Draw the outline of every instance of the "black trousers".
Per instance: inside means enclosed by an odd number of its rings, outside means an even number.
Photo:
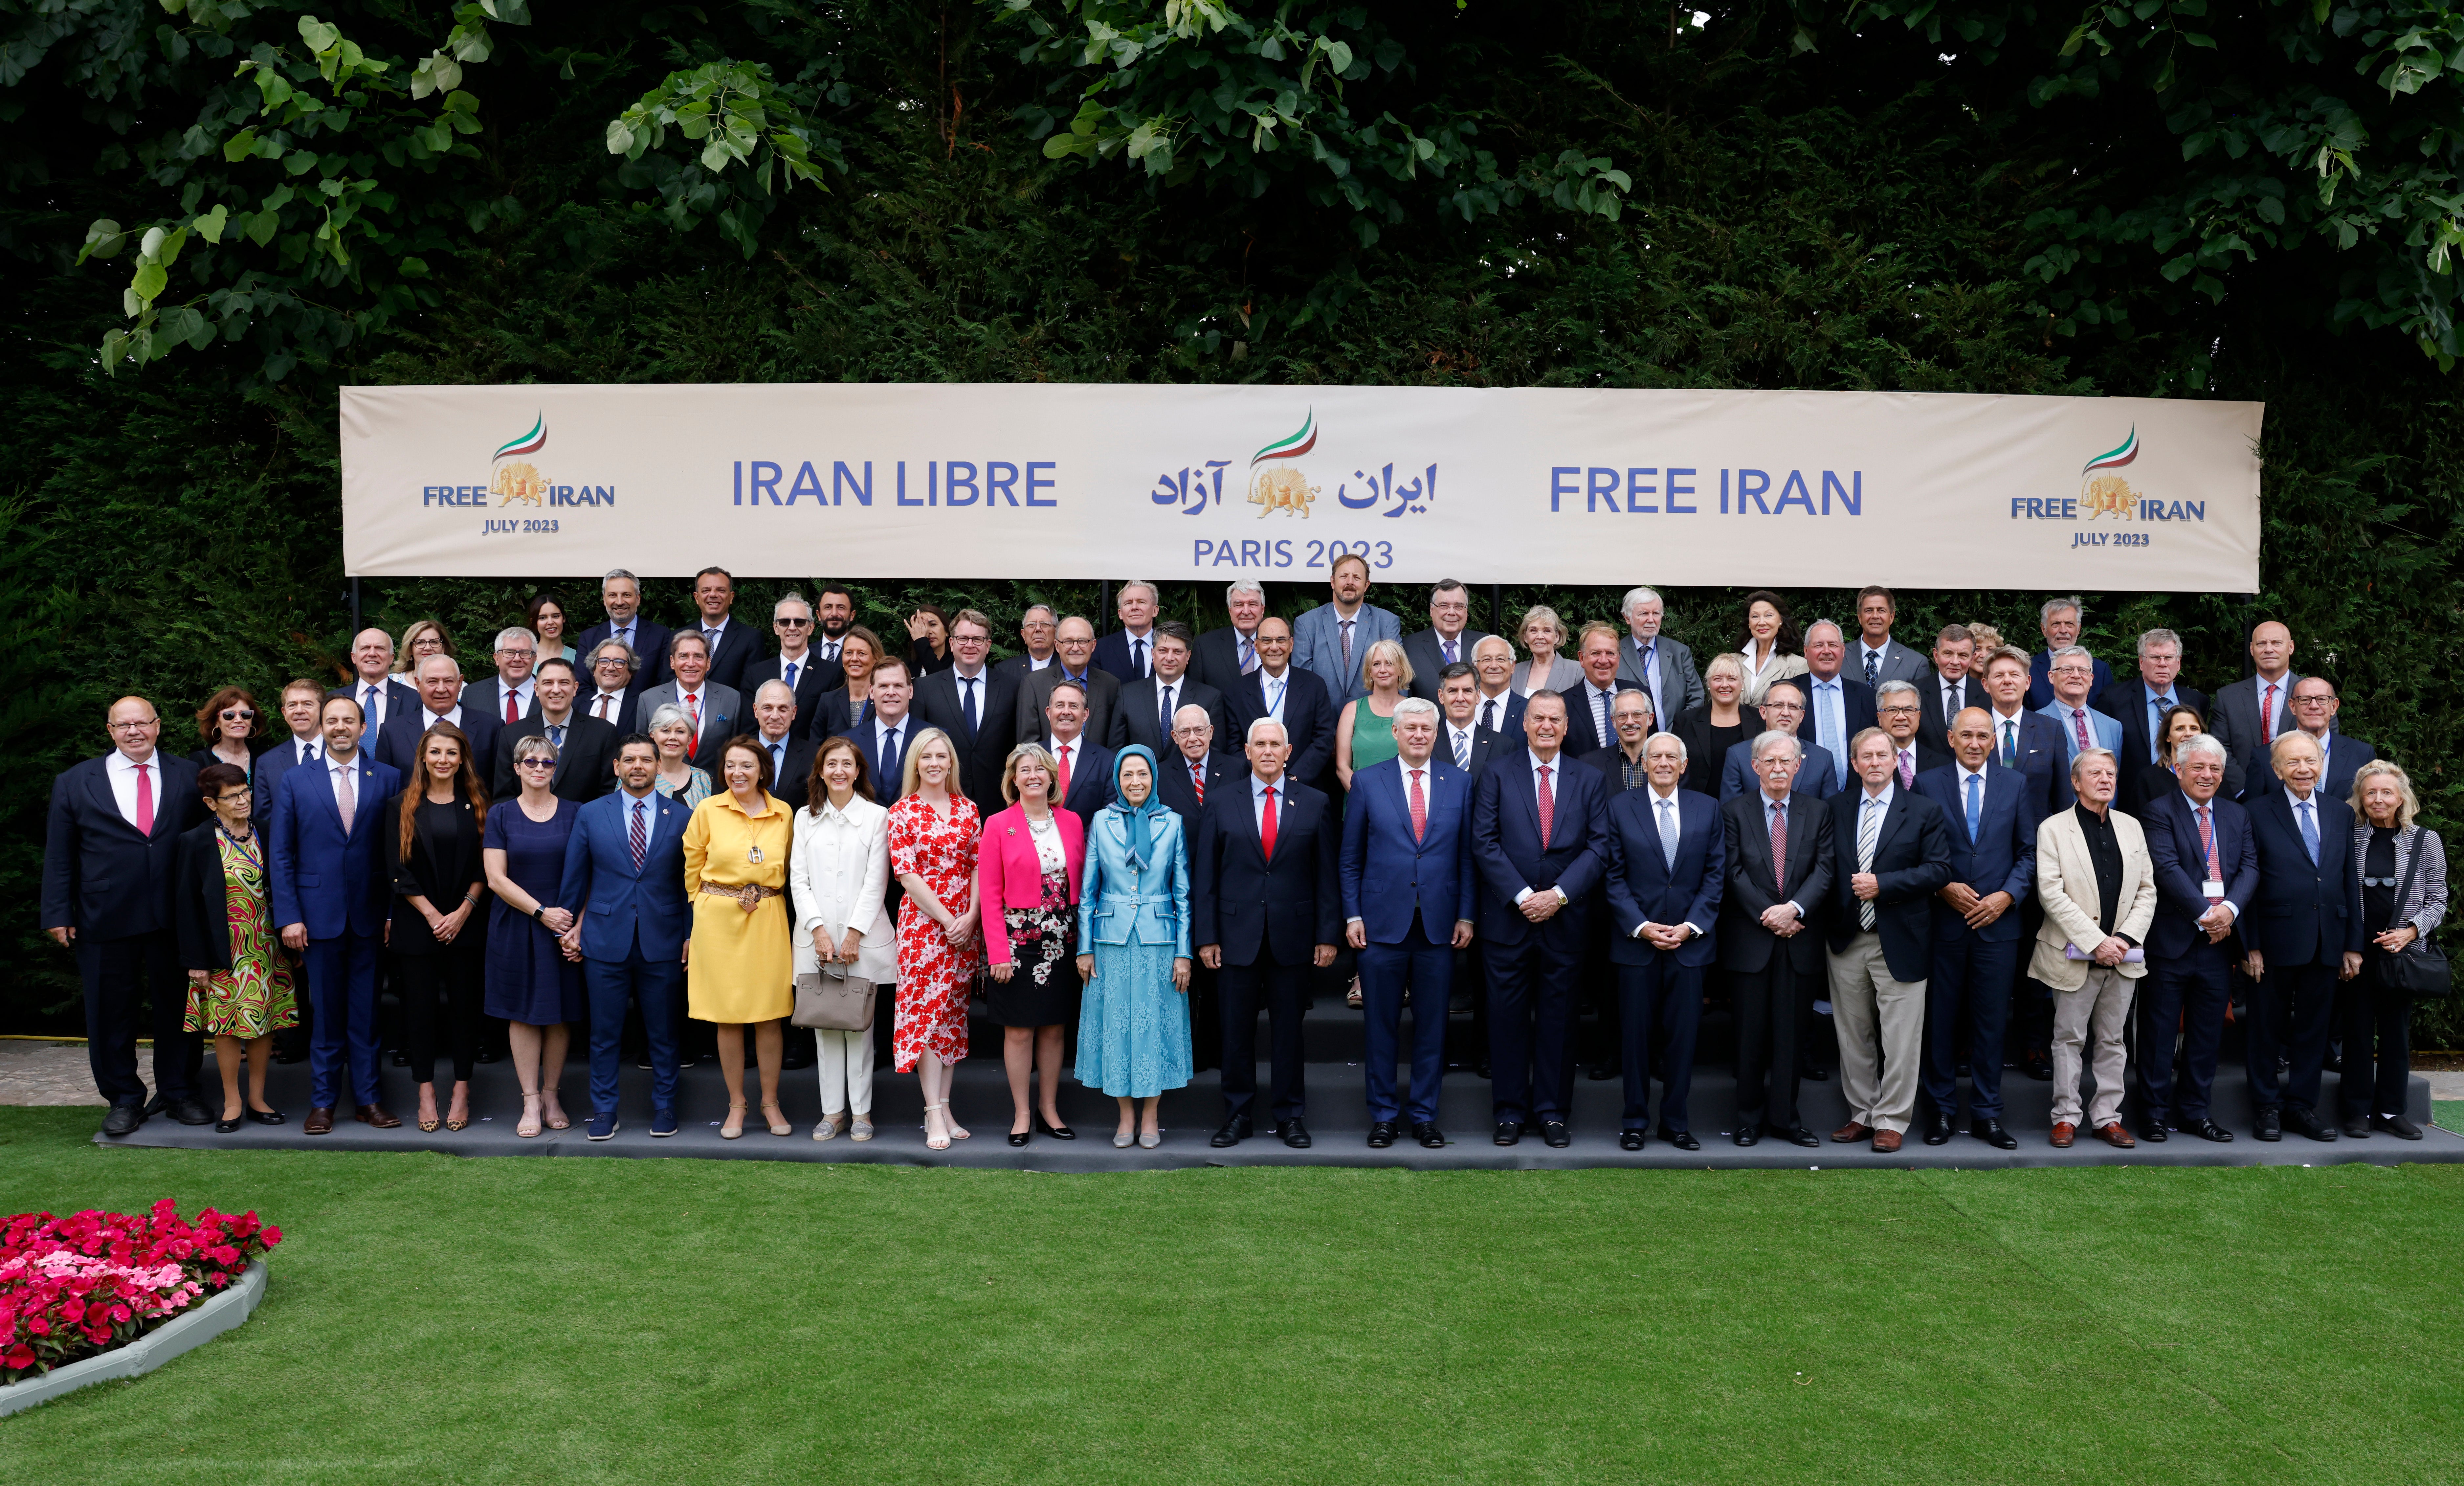
[[[2338,1033],[2343,1050],[2339,1102],[2343,1120],[2377,1115],[2402,1115],[2406,1109],[2409,1076],[2409,1028],[2412,998],[2388,987],[2380,973],[2385,954],[2374,947],[2366,950],[2362,974],[2341,987],[2337,1014]]]
[[[2149,1115],[2179,1124],[2193,1124],[2210,1118],[2211,1095],[2231,992],[2231,957],[2224,945],[2206,943],[2203,937],[2185,957],[2150,962],[2149,974],[2142,981],[2134,1011],[2137,1023],[2137,1071],[2144,1106]]]
[[[1208,968],[1193,960],[1189,989],[1192,1036],[1193,1072],[1202,1072],[1220,1067],[1221,1062],[1222,1019],[1218,984],[1220,972]]]
[[[1737,1036],[1737,1128],[1746,1129],[1760,1123],[1786,1129],[1799,1123],[1797,1105],[1797,1032],[1818,976],[1802,976],[1788,965],[1785,947],[1775,945],[1764,970],[1729,972]]]
[[[98,1090],[112,1104],[144,1104],[148,1093],[136,1065],[142,1003],[149,1003],[156,1093],[165,1100],[196,1096],[202,1065],[202,1041],[184,1030],[187,982],[169,930],[115,939],[99,939],[81,931],[74,946],[83,987],[90,1064]]]
[[[1671,952],[1654,949],[1644,965],[1615,965],[1621,1017],[1624,1104],[1621,1124],[1622,1129],[1642,1130],[1648,1126],[1650,1083],[1656,1060],[1664,1074],[1660,1125],[1664,1132],[1689,1130],[1688,1098],[1703,996],[1704,968],[1681,965]]]
[[[1216,981],[1221,1007],[1222,1070],[1221,1079],[1226,1120],[1251,1116],[1257,1089],[1256,1065],[1257,1018],[1261,1009],[1267,1012],[1270,1028],[1271,1119],[1283,1120],[1304,1118],[1306,1101],[1303,1022],[1309,1004],[1313,963],[1307,957],[1292,965],[1279,964],[1264,945],[1257,960],[1245,965],[1222,965]]]
[[[1451,996],[1466,999],[1471,1013],[1467,1022],[1459,1025],[1449,1018],[1447,1061],[1452,1065],[1477,1069],[1489,1060],[1488,998],[1484,948],[1477,941],[1472,946],[1453,952],[1455,957]]]
[[[2267,1110],[2289,1105],[2316,1113],[2321,1101],[2323,1063],[2337,997],[2341,952],[2336,960],[2295,965],[2267,962],[2255,992],[2247,1037],[2249,1077],[2254,1106]],[[2280,1055],[2289,1060],[2289,1069],[2279,1087],[2277,1064]]]
[[[1546,935],[1534,932],[1519,944],[1488,943],[1484,953],[1488,981],[1493,1119],[1500,1123],[1564,1121],[1570,1119],[1576,985],[1587,943],[1580,934]]]
[[[459,943],[441,953],[393,956],[391,982],[403,1010],[409,1073],[414,1083],[431,1083],[441,1044],[450,1051],[455,1082],[472,1078],[484,1021],[481,1008],[483,976],[480,957]]]

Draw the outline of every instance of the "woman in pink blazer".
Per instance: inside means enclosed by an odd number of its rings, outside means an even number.
[[[1017,745],[1005,761],[1000,792],[1010,805],[984,823],[979,850],[979,900],[991,981],[986,997],[989,1016],[1004,1028],[1003,1056],[1015,1106],[1010,1145],[1027,1145],[1031,1128],[1057,1139],[1075,1140],[1075,1132],[1062,1120],[1055,1104],[1064,1057],[1064,1029],[1077,1017],[1081,983],[1075,969],[1077,902],[1084,856],[1084,827],[1078,815],[1050,799],[1058,768],[1052,756],[1035,743]],[[1040,1119],[1031,1119],[1028,1092],[1030,1068],[1040,1065]]]

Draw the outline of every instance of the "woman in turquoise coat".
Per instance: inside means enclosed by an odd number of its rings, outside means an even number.
[[[1080,901],[1078,970],[1085,984],[1079,1027],[1077,1075],[1083,1083],[1115,1096],[1120,1107],[1114,1146],[1154,1148],[1160,1141],[1157,1108],[1161,1092],[1186,1086],[1192,1076],[1191,1023],[1186,991],[1191,974],[1189,859],[1178,816],[1157,798],[1155,755],[1143,745],[1131,745],[1115,755],[1114,802],[1096,815],[1087,834]]]

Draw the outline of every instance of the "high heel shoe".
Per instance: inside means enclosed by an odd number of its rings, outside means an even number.
[[[725,1140],[738,1140],[743,1133],[742,1126],[744,1115],[748,1106],[740,1102],[730,1104],[728,1116],[720,1130],[720,1137]]]
[[[1073,1140],[1077,1138],[1076,1132],[1065,1123],[1054,1123],[1046,1121],[1039,1113],[1035,1119],[1034,1125],[1035,1133],[1061,1140]]]
[[[459,1132],[465,1129],[471,1121],[467,1102],[462,1115],[459,1119],[449,1117],[444,1122],[444,1128],[449,1132]]]
[[[521,1138],[536,1138],[541,1133],[539,1103],[540,1096],[535,1092],[526,1091],[522,1094],[523,1109],[515,1134]]]
[[[942,1101],[943,1119],[951,1139],[955,1141],[970,1140],[972,1132],[959,1124],[950,1111],[949,1102],[946,1098]]]
[[[570,1120],[561,1109],[557,1086],[547,1086],[540,1091],[544,1125],[546,1129],[561,1131],[570,1127]]]
[[[1024,1147],[1029,1143],[1031,1137],[1030,1130],[1013,1130],[1007,1137],[1009,1145],[1014,1148]]]
[[[423,1133],[432,1133],[439,1128],[440,1120],[432,1116],[426,1118],[422,1118],[417,1120],[417,1128]]]
[[[935,1112],[943,1112],[946,1126],[946,1101],[938,1101],[926,1104],[925,1109],[928,1149],[941,1151],[949,1148],[951,1138],[947,1133],[932,1134],[932,1118]]]
[[[768,1132],[775,1137],[784,1137],[792,1134],[792,1127],[776,1102],[765,1101],[761,1106],[767,1124]]]

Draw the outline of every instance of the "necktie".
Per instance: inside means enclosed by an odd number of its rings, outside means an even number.
[[[2206,866],[2207,880],[2220,882],[2221,876],[2211,809],[2202,805],[2197,811],[2200,828],[2200,835]],[[2208,900],[2211,906],[2222,899],[2216,896],[2209,896]]]
[[[1243,636],[1241,641],[1241,674],[1247,675],[1255,671],[1259,666],[1253,637]]]
[[[544,730],[552,745],[561,750],[566,727],[561,724],[546,724]]]
[[[1861,805],[1858,847],[1859,873],[1871,873],[1882,814],[1881,802],[1869,794]],[[1871,931],[1876,927],[1876,907],[1873,899],[1861,899],[1858,911],[1860,930]]]
[[[1838,747],[1832,708],[1828,704],[1829,698],[1837,694],[1837,684],[1835,680],[1823,683],[1815,688],[1817,695],[1815,705],[1817,711],[1817,742],[1834,760],[1844,764],[1844,752]]]
[[[509,688],[506,693],[506,709],[505,721],[510,724],[517,723],[521,721],[518,703],[518,693]]]
[[[1901,788],[1911,788],[1913,784],[1913,759],[1911,750],[1903,748],[1899,751],[1898,776]]]
[[[1599,714],[1600,739],[1604,747],[1614,743],[1616,739],[1611,714],[1612,693],[1603,691],[1595,698]]]
[[[1457,646],[1454,640],[1449,639],[1441,642],[1441,649],[1442,664],[1449,665],[1456,663],[1457,657]]]
[[[1878,685],[1878,654],[1869,650],[1864,653],[1863,669],[1866,683],[1870,689]]]
[[[1422,784],[1423,769],[1410,769],[1411,781],[1409,801],[1416,842],[1424,840],[1426,824],[1426,803]]]
[[[1676,801],[1672,798],[1664,798],[1659,801],[1660,828],[1665,865],[1673,875],[1679,846],[1679,822],[1676,810]]]
[[[824,648],[825,658],[834,661],[838,661],[840,654],[840,646],[838,641],[832,639]]]
[[[1072,744],[1063,743],[1057,745],[1058,765],[1058,798],[1065,801],[1069,791]]]
[[[1784,801],[1768,804],[1770,846],[1773,869],[1774,895],[1785,895],[1787,853],[1787,814]]]
[[[1653,715],[1656,720],[1667,716],[1662,704],[1661,681],[1656,663],[1656,638],[1642,649],[1640,669],[1643,681],[1653,702]]]
[[[706,627],[702,632],[708,653],[715,657],[718,648],[719,638],[722,631]]]
[[[1952,722],[1958,711],[1961,699],[1961,686],[1955,682],[1946,682],[1944,688],[1944,721],[1947,729]]]
[[[1550,781],[1551,770],[1548,765],[1541,765],[1537,770],[1536,807],[1541,843],[1544,853],[1549,849],[1553,816],[1553,794]]]
[[[1270,786],[1265,789],[1264,808],[1260,827],[1262,853],[1270,862],[1274,852],[1277,834],[1276,789]]]
[[[1279,721],[1281,721],[1281,711],[1286,684],[1283,678],[1271,678],[1265,683],[1268,694],[1267,713]]]
[[[699,711],[697,694],[686,694],[681,699],[688,709],[693,721],[697,741],[701,726],[701,716]]]
[[[796,676],[799,666],[798,662],[790,660],[783,663],[781,680],[792,691],[796,683]]]
[[[351,767],[345,764],[336,767],[333,772],[336,802],[339,817],[346,837],[352,830],[355,814],[355,793],[351,779]]]
[[[971,741],[977,736],[979,725],[979,715],[976,691],[979,677],[959,677],[959,683],[964,689],[962,695],[962,712],[965,730]]]
[[[1160,732],[1163,737],[1169,739],[1173,734],[1175,710],[1174,688],[1168,685],[1159,689],[1160,698],[1159,720]]]
[[[153,791],[150,782],[150,763],[135,765],[138,773],[136,798],[136,825],[142,833],[150,836],[153,829],[155,816]]]
[[[1145,642],[1141,639],[1133,638],[1132,643],[1133,655],[1132,666],[1133,678],[1142,678],[1148,674],[1144,655]]]
[[[2160,733],[2162,719],[2167,711],[2176,704],[2171,697],[2156,697],[2150,699],[2150,762],[2158,762],[2161,742]]]
[[[594,695],[592,713],[593,717],[602,721],[607,721],[607,709],[615,699],[608,694],[601,692]]]
[[[2310,859],[2316,866],[2320,854],[2320,841],[2317,828],[2313,802],[2303,800],[2298,807],[2302,836]]]
[[[1342,671],[1347,690],[1355,678],[1352,658],[1353,632],[1355,620],[1340,620],[1342,628]]]
[[[633,803],[629,838],[631,861],[637,872],[644,866],[647,854],[648,832],[646,801],[637,799]]]
[[[890,787],[895,790],[901,778],[901,731],[897,726],[884,728],[882,738],[881,760],[882,771],[880,776],[883,780],[891,782]]]
[[[2083,751],[2092,745],[2090,742],[2084,708],[2073,708],[2072,715],[2078,750]]]
[[[1453,750],[1458,768],[1468,769],[1470,742],[1468,734],[1460,730],[1455,730]]]
[[[1969,838],[1971,846],[1976,842],[1981,827],[1981,794],[1984,777],[1980,773],[1968,775],[1967,782],[1966,818]]]
[[[313,743],[300,743],[300,752],[297,763],[303,764],[316,761],[319,755],[317,744]]]
[[[2269,683],[2265,688],[2260,720],[2260,737],[2262,743],[2272,743],[2277,717],[2276,697],[2278,687],[2274,683]]]
[[[783,763],[784,742],[772,742],[766,745],[773,761],[773,784],[779,785],[783,783]]]
[[[2002,721],[2002,762],[2006,767],[2015,767],[2015,722],[2007,719]]]
[[[1484,702],[1481,726],[1491,731],[1496,731],[1496,712],[1497,702],[1493,698]]]
[[[1202,807],[1205,800],[1205,769],[1202,763],[1191,763],[1189,766],[1191,774],[1193,790],[1198,804]]]
[[[366,688],[363,703],[363,721],[370,727],[381,726],[383,720],[379,712],[380,687],[370,683]]]

